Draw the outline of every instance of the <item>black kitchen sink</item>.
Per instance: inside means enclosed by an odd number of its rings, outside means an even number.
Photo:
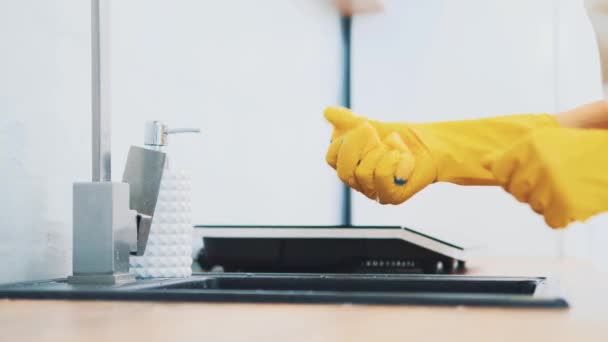
[[[569,305],[559,296],[551,282],[541,277],[483,277],[448,275],[397,275],[363,274],[350,275],[340,274],[262,274],[240,273],[199,273],[190,278],[139,280],[135,283],[119,286],[70,285],[63,279],[50,281],[22,283],[0,286],[0,298],[25,299],[123,300],[129,301],[231,302],[304,303],[335,303],[413,305],[447,305],[565,308]]]
[[[180,282],[157,287],[157,289],[193,289],[244,290],[302,291],[349,292],[368,292],[377,293],[382,292],[401,293],[405,292],[412,293],[469,293],[533,295],[539,283],[537,279],[492,280],[456,278],[437,279],[433,277],[385,277],[381,276],[371,277],[317,276],[280,276],[267,275],[263,276],[231,276],[215,277],[204,280]]]

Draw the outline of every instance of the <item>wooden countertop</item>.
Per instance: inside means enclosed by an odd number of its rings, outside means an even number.
[[[330,305],[163,303],[7,300],[0,300],[0,341],[109,341],[128,340],[132,342],[167,341],[265,341],[273,340],[296,341],[414,341],[422,340],[470,341],[608,341],[608,274],[597,272],[584,262],[571,261],[559,263],[539,260],[501,260],[470,261],[470,274],[501,275],[556,275],[560,277],[561,286],[572,307],[566,310],[478,308],[465,307],[374,306]]]

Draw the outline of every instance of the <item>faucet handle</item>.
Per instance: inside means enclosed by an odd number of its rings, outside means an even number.
[[[186,133],[200,133],[200,129],[196,128],[169,128],[168,125],[163,122],[159,121],[148,121],[145,125],[145,129],[144,144],[148,146],[166,146],[168,143],[167,137],[169,134]]]

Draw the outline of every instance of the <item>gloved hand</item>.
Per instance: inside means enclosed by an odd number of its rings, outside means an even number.
[[[449,182],[464,185],[486,185],[497,184],[492,173],[482,166],[483,157],[491,152],[504,149],[515,140],[540,127],[555,127],[560,126],[552,115],[518,115],[472,120],[418,124],[408,123],[388,123],[371,120],[357,116],[347,108],[331,107],[325,110],[325,117],[333,126],[332,140],[326,158],[327,162],[336,170],[341,180],[354,189],[383,204],[400,204],[428,185],[436,181]]]
[[[534,211],[543,215],[547,224],[554,228],[562,228],[574,221],[583,221],[598,213],[608,210],[608,130],[590,130],[559,128],[538,130],[521,139],[506,150],[487,157],[485,164],[492,172],[499,183],[518,200],[529,204]]]

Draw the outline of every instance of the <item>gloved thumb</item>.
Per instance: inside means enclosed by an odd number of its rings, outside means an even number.
[[[332,135],[332,139],[343,135],[350,130],[356,127],[367,119],[363,117],[359,117],[354,114],[350,109],[342,107],[327,107],[324,112],[324,117],[334,128]]]

